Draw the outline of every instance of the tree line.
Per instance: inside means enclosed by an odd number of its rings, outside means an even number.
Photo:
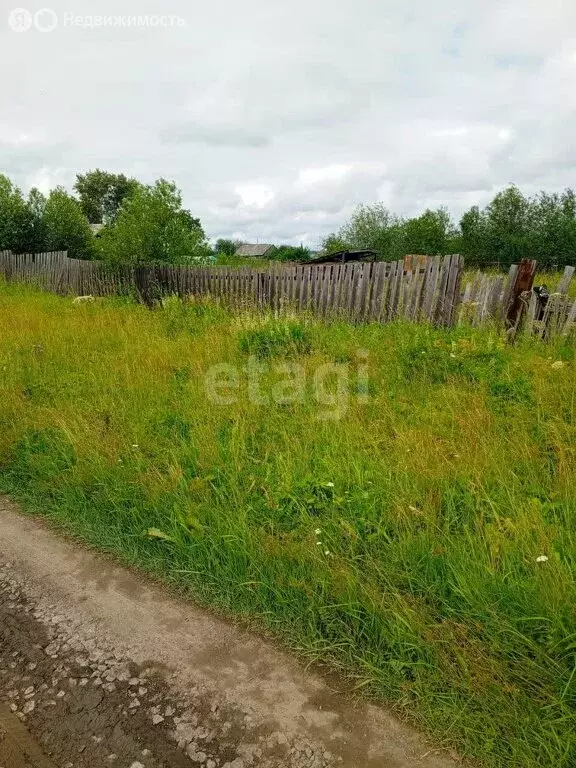
[[[464,213],[457,225],[446,209],[428,210],[416,217],[406,218],[395,215],[382,204],[360,206],[338,232],[330,235],[323,241],[323,248],[328,252],[344,249],[367,248],[376,251],[380,259],[390,261],[401,259],[408,254],[432,254],[461,253],[468,265],[507,267],[523,258],[535,259],[541,268],[553,268],[576,263],[576,195],[572,189],[552,194],[543,191],[533,196],[526,196],[513,184],[497,194],[485,208],[474,206]]]
[[[199,220],[183,207],[181,193],[173,182],[161,179],[148,186],[133,178],[97,169],[77,176],[73,194],[58,186],[45,196],[35,187],[26,196],[8,177],[0,174],[0,250],[11,250],[16,253],[66,250],[71,257],[132,264],[233,264],[240,241],[220,239],[211,247]],[[536,259],[540,268],[554,268],[576,263],[576,194],[570,188],[561,193],[542,192],[527,197],[514,185],[497,194],[484,209],[474,205],[456,223],[445,208],[430,210],[411,218],[396,215],[380,203],[360,206],[338,231],[325,238],[322,244],[325,253],[346,249],[373,249],[381,260],[398,260],[409,254],[435,254],[461,253],[469,265],[507,267],[523,258]],[[275,247],[267,257],[282,261],[307,261],[312,255],[308,248],[283,245]]]
[[[212,252],[199,220],[182,207],[181,193],[173,182],[160,179],[150,186],[123,175],[97,170],[77,175],[73,194],[58,186],[45,196],[34,187],[27,196],[5,176],[0,174],[0,250],[11,250],[16,253],[67,250],[70,257],[85,259],[101,259],[112,263],[145,264],[149,263],[184,264],[205,263],[211,258]]]
[[[146,185],[133,178],[98,169],[77,175],[73,194],[58,186],[45,196],[36,188],[31,189],[27,196],[4,175],[0,174],[0,250],[10,250],[16,253],[32,253],[66,250],[71,258],[99,259],[118,264],[171,264],[178,265],[216,263],[236,264],[235,254],[242,241],[219,239],[211,248],[199,220],[182,206],[181,193],[173,182],[160,179],[151,185]],[[307,248],[284,245],[272,248],[267,258],[283,261],[307,261],[312,253]]]

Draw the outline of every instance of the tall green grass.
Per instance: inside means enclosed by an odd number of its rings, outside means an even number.
[[[0,485],[13,496],[94,545],[188,590],[197,600],[270,629],[302,653],[340,668],[361,688],[394,705],[438,740],[489,766],[576,766],[576,593],[574,577],[576,550],[576,387],[574,349],[567,340],[549,346],[525,339],[512,349],[497,332],[460,328],[449,331],[407,324],[358,326],[230,315],[214,304],[171,302],[159,311],[111,299],[75,307],[71,300],[0,285]],[[327,418],[314,396],[314,373],[329,362],[350,370],[350,399],[337,418]],[[204,376],[213,364],[233,364],[240,372],[232,403],[217,406],[207,395]],[[277,402],[279,367],[296,363],[305,374],[305,394],[296,402]],[[260,405],[252,400],[242,372],[251,358],[263,366]],[[368,378],[357,375],[359,358],[368,366]]]

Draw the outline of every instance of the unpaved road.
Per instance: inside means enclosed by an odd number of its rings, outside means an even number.
[[[380,708],[353,700],[268,642],[189,603],[175,599],[162,588],[52,533],[40,522],[24,516],[6,499],[0,496],[0,768],[96,768],[103,765],[124,768],[196,767],[203,768],[334,768],[454,768],[455,761],[433,749],[421,737]]]

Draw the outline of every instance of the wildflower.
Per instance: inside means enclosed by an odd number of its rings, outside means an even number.
[[[327,550],[325,550],[324,554],[327,556],[331,553]]]
[[[328,482],[327,484],[326,482],[326,487],[332,488],[333,486],[334,488],[334,483],[332,482]]]
[[[545,555],[541,555],[536,558],[536,562],[540,563],[541,562],[546,562],[550,559]]]
[[[320,541],[318,541],[316,542],[317,546],[322,546],[322,542]]]
[[[451,358],[456,358],[456,354],[452,353],[450,355]]]
[[[315,535],[318,536],[322,533],[321,528],[320,530],[319,528],[315,530]]]
[[[560,360],[557,361],[556,361],[552,364],[551,368],[557,370],[555,369],[560,369],[564,367],[564,362]]]
[[[140,447],[139,446],[138,444],[132,444],[132,448],[136,449]]]

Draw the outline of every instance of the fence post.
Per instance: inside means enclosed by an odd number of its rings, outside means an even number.
[[[509,340],[512,341],[521,322],[522,316],[527,304],[526,298],[523,294],[531,292],[533,285],[536,268],[536,261],[526,259],[522,259],[515,274],[514,281],[508,293],[508,301],[507,305],[504,309],[505,317],[505,324]]]

